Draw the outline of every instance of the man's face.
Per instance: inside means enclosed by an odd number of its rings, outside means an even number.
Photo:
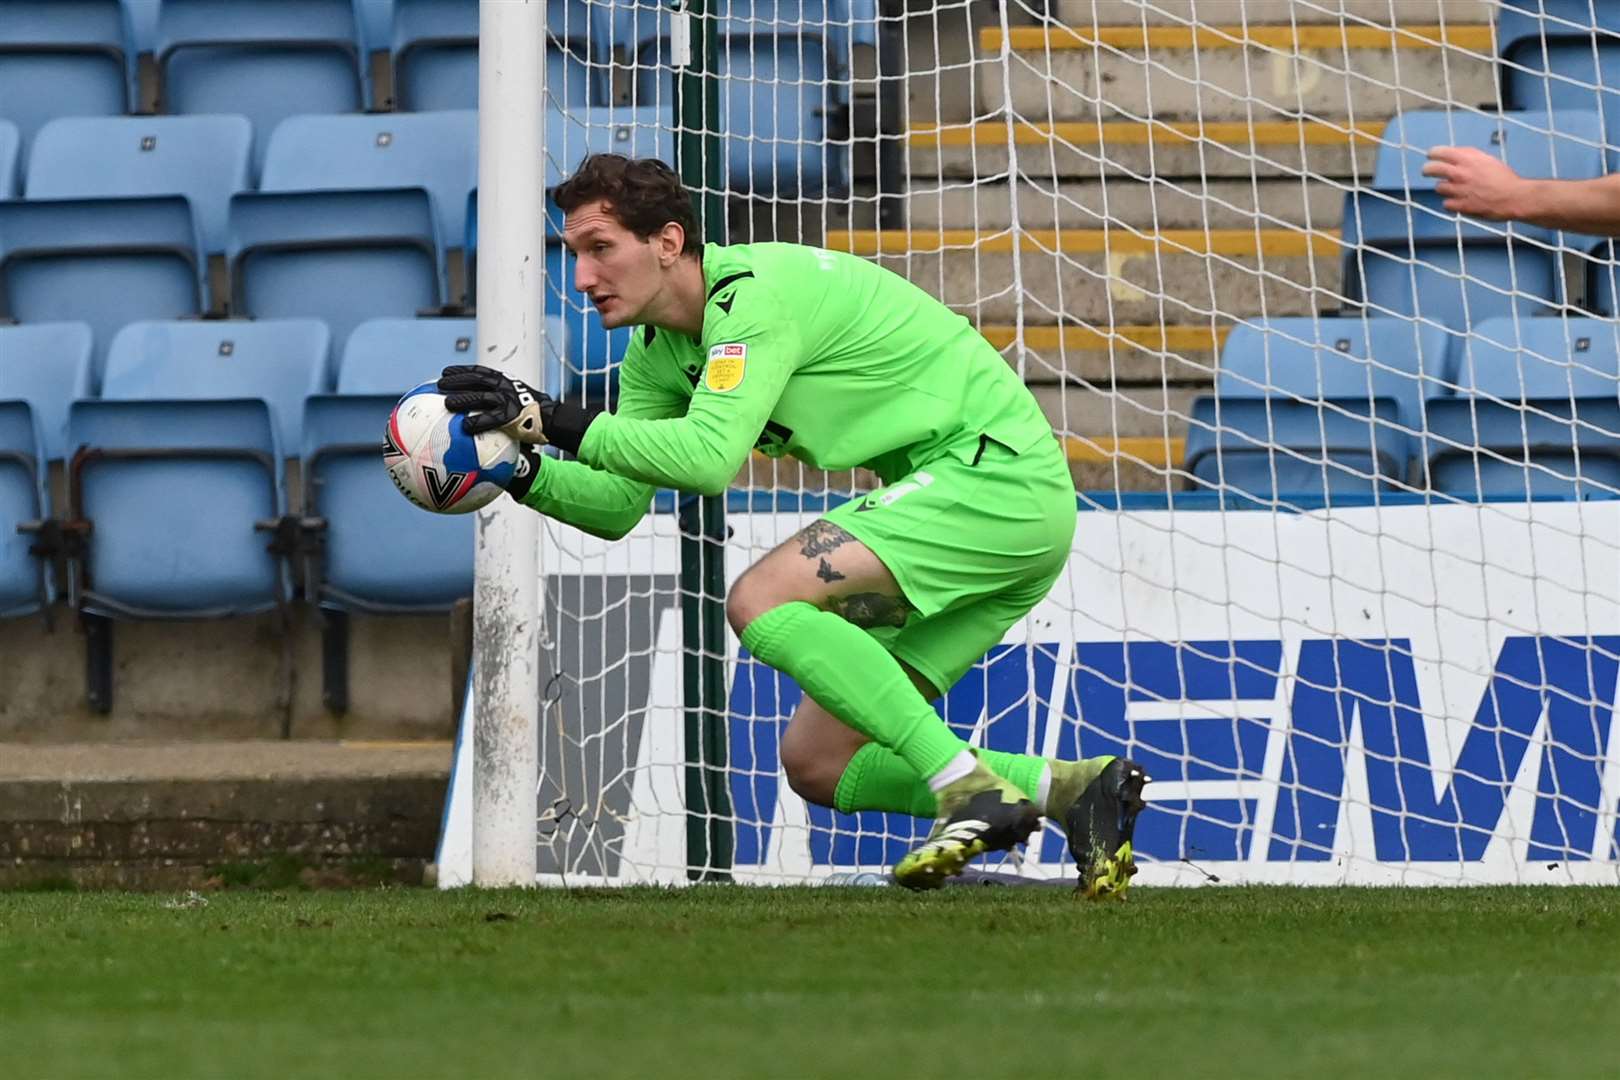
[[[593,303],[607,329],[641,323],[644,311],[662,289],[664,275],[660,260],[657,235],[643,241],[609,214],[605,199],[581,205],[565,217],[564,242],[575,256],[574,286]]]

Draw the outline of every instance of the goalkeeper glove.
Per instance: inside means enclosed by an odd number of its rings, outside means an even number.
[[[466,414],[465,430],[474,435],[491,430],[499,430],[523,445],[554,445],[576,455],[586,431],[600,410],[588,409],[558,401],[495,369],[477,365],[454,365],[445,368],[437,384],[438,391],[445,395],[445,406],[453,412]]]

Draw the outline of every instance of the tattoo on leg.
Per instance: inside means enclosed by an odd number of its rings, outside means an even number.
[[[853,536],[835,524],[824,520],[817,520],[799,533],[797,538],[801,541],[801,555],[808,559],[817,558],[836,549],[844,544],[856,540]]]
[[[817,576],[823,581],[828,583],[845,580],[846,576],[833,568],[824,556],[820,561]]]
[[[864,629],[883,626],[900,627],[904,625],[912,609],[903,598],[892,597],[877,593],[858,593],[845,596],[831,598],[828,602],[828,609],[852,624]]]

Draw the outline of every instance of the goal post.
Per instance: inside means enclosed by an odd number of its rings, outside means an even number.
[[[551,0],[549,77],[571,88],[559,111],[593,148],[662,154],[700,198],[706,241],[810,243],[876,260],[959,311],[1025,380],[1064,446],[1076,487],[1077,537],[1055,588],[938,703],[942,718],[977,746],[1057,757],[1130,754],[1153,776],[1136,843],[1145,884],[1329,884],[1620,883],[1620,313],[1612,250],[1602,237],[1457,217],[1421,173],[1432,145],[1473,145],[1529,177],[1569,180],[1608,175],[1620,138],[1620,17],[1603,4],[1466,0],[910,0],[689,0],[679,6]],[[819,883],[884,872],[930,824],[895,814],[842,814],[804,802],[785,781],[778,751],[800,689],[747,654],[723,620],[724,589],[764,553],[876,479],[756,456],[723,500],[661,496],[635,532],[611,544],[530,514],[537,539],[505,553],[535,575],[538,738],[527,774],[533,878],[543,884]],[[595,329],[553,240],[545,241],[542,308],[563,324],[564,386],[596,403],[624,340]],[[1052,827],[987,871],[1030,883],[1073,880],[1062,836]],[[470,788],[458,764],[450,818],[466,822]],[[468,827],[447,827],[440,872],[460,855]],[[481,204],[482,223],[523,221]]]

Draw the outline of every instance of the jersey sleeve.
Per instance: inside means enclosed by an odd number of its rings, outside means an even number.
[[[541,469],[523,504],[603,539],[616,540],[628,533],[644,516],[655,492],[649,483],[593,468],[579,462],[548,456],[542,459]],[[680,416],[685,404],[683,395],[671,388],[660,386],[647,369],[649,362],[638,334],[621,363],[616,412],[598,417],[597,424],[616,415],[644,421]]]
[[[706,365],[684,416],[654,419],[620,414],[600,417],[592,423],[580,447],[579,459],[590,466],[657,486],[704,494],[721,494],[738,475],[779,399],[787,381],[802,359],[796,324],[764,288],[747,281],[728,294],[730,304],[711,302],[706,309],[703,339]]]

